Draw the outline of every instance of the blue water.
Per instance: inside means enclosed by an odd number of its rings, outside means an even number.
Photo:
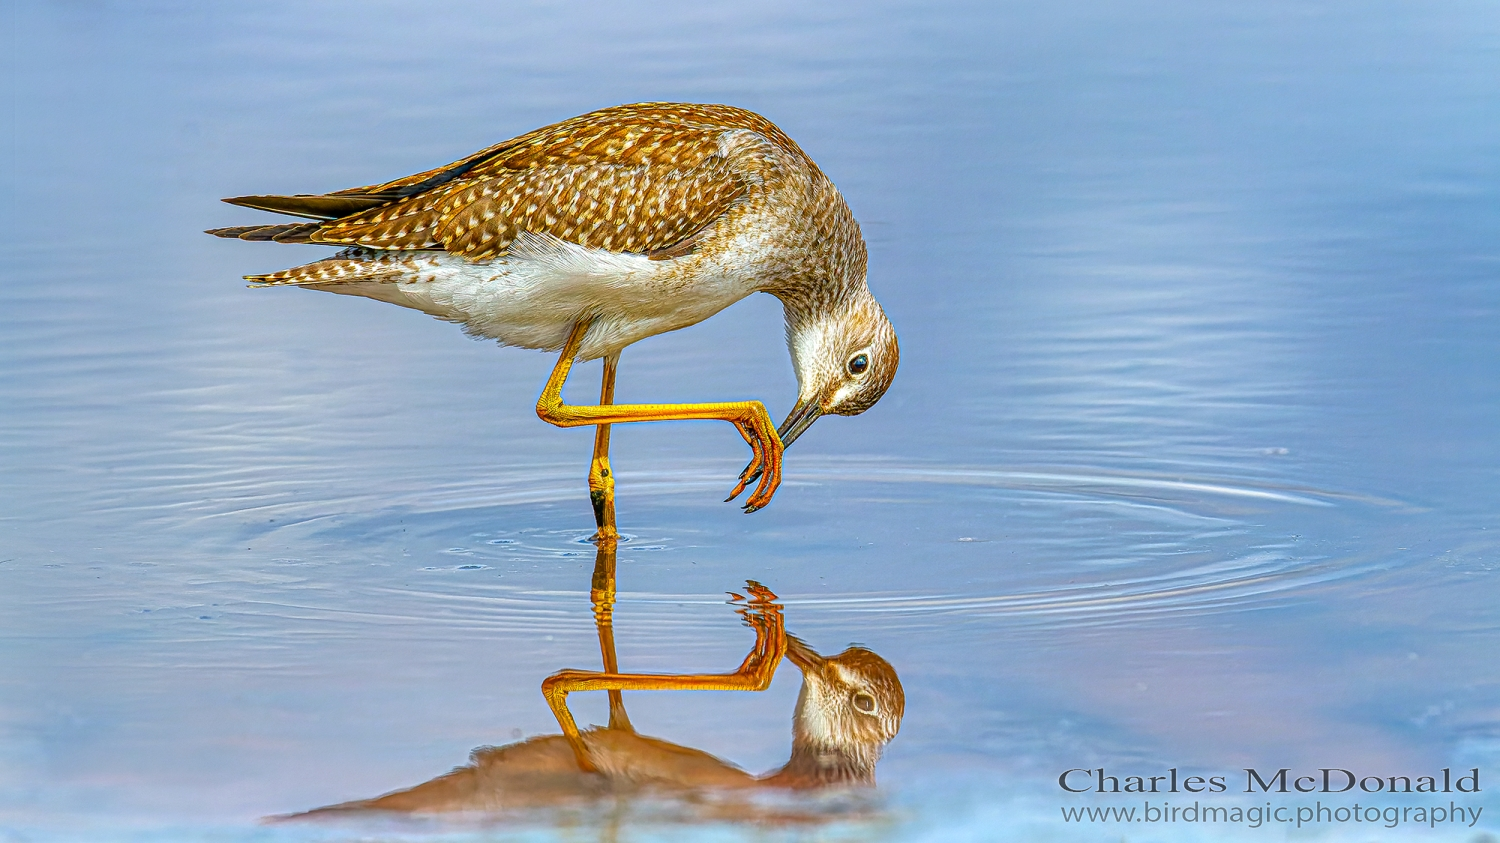
[[[594,4],[14,3],[6,72],[13,101],[0,288],[0,840],[673,839],[1475,839],[1500,832],[1500,329],[1500,11],[1486,3]],[[200,230],[263,219],[219,197],[342,189],[425,169],[526,130],[602,106],[641,100],[724,101],[763,112],[799,141],[846,194],[871,246],[870,282],[901,334],[902,370],[887,397],[861,418],[822,420],[788,452],[785,483],[771,507],[748,517],[721,501],[747,454],[727,424],[621,426],[614,436],[622,543],[616,629],[624,670],[729,670],[750,644],[723,595],[755,578],[782,595],[789,628],[826,653],[860,641],[894,664],[908,693],[905,726],[882,760],[874,813],[805,827],[699,824],[648,804],[490,825],[260,826],[257,818],[409,786],[463,763],[470,748],[556,731],[537,686],[553,670],[599,664],[588,598],[592,527],[584,485],[590,434],[547,427],[531,411],[551,358],[465,339],[454,327],[380,303],[294,290],[247,290],[238,277],[308,261],[327,249],[218,241]],[[1233,779],[1212,806],[1303,805],[1308,798],[1238,794],[1245,767],[1417,776],[1481,768],[1482,793],[1364,799],[1377,807],[1457,804],[1485,810],[1477,824],[1067,824],[1061,807],[1138,805],[1138,796],[1071,795],[1057,787],[1063,770],[1102,767],[1120,777],[1180,770]],[[622,358],[619,401],[763,398],[779,419],[795,393],[775,300],[758,296],[692,329],[633,345]],[[798,678],[788,665],[767,693],[627,695],[636,728],[765,771],[785,760]],[[603,700],[577,696],[579,720],[603,722]],[[570,394],[597,388],[590,366]]]

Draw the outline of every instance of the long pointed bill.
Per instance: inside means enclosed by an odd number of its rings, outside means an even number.
[[[822,415],[822,410],[816,401],[798,402],[778,429],[778,435],[781,440],[783,447],[788,447],[815,421]]]

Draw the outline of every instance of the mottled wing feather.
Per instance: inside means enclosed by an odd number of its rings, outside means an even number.
[[[452,193],[463,192],[464,182],[454,182],[424,193],[418,194],[375,209],[326,223],[312,238],[317,242],[365,246],[378,249],[441,249],[443,245],[435,236],[435,230],[441,225],[444,206]]]
[[[446,183],[467,173],[477,164],[506,150],[528,137],[547,129],[543,128],[523,136],[498,143],[449,164],[380,184],[344,189],[327,195],[334,196],[363,196],[390,195],[398,197],[413,195]]]
[[[729,130],[749,129],[796,149],[793,143],[758,115],[723,107],[646,107],[600,111],[530,132],[444,167],[367,189],[388,195],[425,183],[427,189],[398,201],[326,223],[313,240],[376,249],[443,249],[476,261],[504,254],[518,233],[548,234],[562,240],[614,252],[660,252],[687,239],[729,209],[749,189],[754,177],[734,168],[720,153],[720,143]]]
[[[485,149],[450,164],[382,184],[353,188],[322,196],[240,197],[237,203],[304,216],[340,215],[310,231],[298,227],[294,236],[316,242],[391,250],[442,249],[477,260],[503,254],[521,231],[548,235],[591,247],[665,257],[686,253],[705,229],[750,191],[758,176],[731,165],[719,152],[728,133],[747,131],[816,169],[792,140],[762,116],[731,106],[664,103],[645,103],[603,109],[536,130]]]
[[[625,128],[638,128],[646,124],[657,130],[679,129],[717,135],[726,130],[749,130],[766,138],[772,143],[800,157],[807,158],[795,142],[770,121],[758,114],[737,107],[724,105],[651,102],[623,105],[602,109],[559,122],[498,143],[449,164],[388,182],[337,191],[329,196],[385,194],[399,196],[408,196],[428,190],[498,162],[523,160],[539,151],[560,161],[566,161],[571,151]]]
[[[451,181],[390,204],[327,223],[312,238],[318,242],[402,250],[440,248],[475,260],[503,254],[519,232],[545,233],[581,245],[613,251],[643,253],[666,249],[712,223],[749,190],[750,180],[718,154],[724,128],[607,121],[559,132],[565,123],[540,138],[524,136]]]

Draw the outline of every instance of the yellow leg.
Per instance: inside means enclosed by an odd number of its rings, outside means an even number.
[[[730,690],[759,691],[768,688],[787,647],[781,610],[773,593],[758,583],[751,581],[746,584],[750,598],[739,612],[756,634],[756,642],[736,672],[722,674],[628,674],[574,670],[563,670],[543,680],[542,691],[571,746],[582,770],[593,771],[581,734],[566,704],[568,693],[598,690]],[[732,599],[745,600],[743,596],[735,594]]]
[[[733,499],[743,491],[753,477],[760,482],[745,503],[744,511],[753,512],[768,504],[780,482],[783,447],[775,426],[761,402],[752,401],[693,404],[606,405],[588,406],[566,405],[562,399],[562,389],[590,322],[580,322],[574,328],[537,404],[537,414],[545,421],[563,427],[649,421],[680,420],[725,420],[735,425],[752,449],[752,461],[742,473],[729,499]]]
[[[604,673],[611,674],[619,673],[612,624],[612,611],[616,596],[616,560],[617,538],[610,536],[597,541],[596,561],[590,594],[599,640]],[[611,688],[608,692],[609,706],[608,728],[634,731],[623,704],[621,690]]]
[[[594,451],[588,478],[591,502],[596,522],[597,529],[593,539],[601,544],[607,540],[614,540],[618,535],[615,518],[614,488],[615,484],[609,460],[610,424],[597,424]],[[612,406],[618,359],[617,354],[604,358],[600,400],[600,406]]]

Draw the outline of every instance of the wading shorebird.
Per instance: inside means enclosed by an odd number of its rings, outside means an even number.
[[[472,752],[469,764],[422,784],[371,799],[343,803],[274,819],[283,820],[318,819],[369,812],[432,814],[456,812],[501,812],[572,805],[623,795],[663,796],[761,789],[800,791],[873,786],[881,749],[898,733],[904,711],[904,691],[892,665],[870,650],[853,645],[835,657],[822,657],[799,639],[784,632],[781,609],[773,594],[752,581],[741,614],[756,633],[756,642],[738,670],[728,674],[653,675],[617,673],[610,622],[614,558],[613,541],[602,541],[593,597],[606,671],[565,670],[545,679],[542,688],[564,734],[539,736],[501,747],[484,747]],[[765,690],[784,655],[802,671],[803,682],[794,713],[791,759],[778,769],[758,777],[703,751],[635,733],[618,694],[622,690]],[[610,692],[609,726],[579,731],[566,705],[567,693],[602,689]],[[715,801],[713,819],[769,819],[765,807]],[[600,569],[609,567],[605,594],[601,594]]]
[[[236,197],[225,202],[315,220],[306,222],[213,229],[218,237],[345,246],[334,256],[296,268],[246,278],[259,286],[299,286],[391,302],[458,323],[470,334],[510,345],[562,353],[536,406],[540,418],[557,426],[597,426],[589,482],[599,537],[615,535],[612,473],[608,461],[610,423],[716,418],[735,424],[753,451],[728,500],[757,482],[743,509],[752,512],[767,505],[780,482],[782,451],[823,414],[860,414],[884,395],[898,366],[895,332],[866,284],[867,252],[859,227],[839,191],[795,142],[769,121],[750,111],[723,105],[648,103],[605,108],[524,134],[445,166],[382,184],[317,195]],[[778,430],[759,400],[701,404],[613,405],[616,368],[622,348],[643,338],[693,325],[754,292],[769,292],[784,303],[787,342],[799,382],[796,403]],[[573,361],[603,358],[604,375],[599,406],[567,405],[560,395]]]

